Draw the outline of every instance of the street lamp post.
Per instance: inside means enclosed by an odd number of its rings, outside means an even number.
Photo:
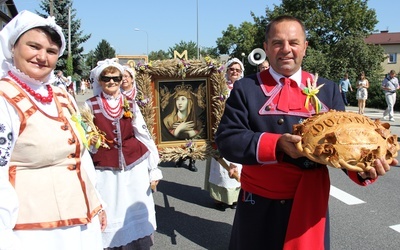
[[[146,30],[143,30],[138,28],[134,28],[134,31],[142,31],[146,33],[146,40],[147,48],[146,55],[148,55],[148,45],[149,43],[148,34]]]
[[[245,53],[243,52],[241,53],[242,59],[242,63],[244,66],[244,61]]]

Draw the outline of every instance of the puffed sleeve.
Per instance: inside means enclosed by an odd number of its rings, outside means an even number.
[[[133,112],[134,114],[134,118],[132,123],[136,138],[144,144],[150,150],[148,169],[149,171],[150,181],[159,180],[163,178],[162,171],[158,168],[158,164],[160,159],[157,147],[148,129],[144,119],[137,104],[135,103]]]
[[[18,214],[18,198],[14,188],[9,181],[9,164],[12,150],[13,150],[18,134],[20,124],[18,115],[13,107],[2,97],[0,97],[0,198],[0,249],[18,249],[19,242],[12,229],[13,229],[16,223]]]

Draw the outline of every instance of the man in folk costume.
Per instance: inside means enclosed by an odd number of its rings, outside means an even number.
[[[325,232],[329,232],[326,224],[330,183],[327,166],[315,163],[301,156],[294,145],[301,140],[300,136],[292,135],[292,126],[319,112],[325,112],[331,109],[341,110],[345,109],[338,87],[334,82],[319,78],[316,84],[311,84],[317,77],[301,70],[301,64],[307,48],[305,25],[299,20],[290,16],[279,16],[267,25],[264,48],[271,65],[270,69],[246,77],[236,82],[227,100],[224,112],[216,134],[216,142],[221,155],[230,161],[243,164],[241,175],[241,190],[232,230],[230,245],[229,249],[296,249],[300,250],[317,249],[329,249],[329,234],[324,240]],[[359,185],[367,185],[375,181],[378,175],[382,175],[391,168],[385,160],[376,160],[374,168],[368,172],[358,173],[345,171],[350,178]]]

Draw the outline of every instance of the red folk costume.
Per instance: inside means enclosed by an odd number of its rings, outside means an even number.
[[[314,106],[310,104],[305,107],[307,96],[301,92],[307,86],[306,80],[315,78],[310,74],[301,70],[291,77],[302,81],[298,85],[295,80],[287,81],[291,85],[289,98],[283,96],[284,84],[275,81],[281,77],[271,69],[246,77],[236,82],[235,86],[227,100],[224,114],[221,120],[216,136],[216,141],[219,151],[227,160],[244,164],[241,175],[242,197],[240,197],[242,203],[254,202],[251,198],[252,194],[273,200],[293,200],[292,207],[287,217],[288,222],[283,249],[324,249],[324,234],[329,195],[330,181],[327,167],[311,161],[306,158],[293,159],[283,153],[276,153],[277,141],[283,133],[291,133],[293,125],[310,116],[315,114]],[[344,110],[344,106],[338,89],[334,82],[319,78],[318,85],[325,84],[318,93],[318,97],[322,104],[320,112],[325,112],[331,109]],[[347,173],[352,180],[361,185],[368,185],[370,181],[365,182],[354,172]],[[235,220],[241,217],[239,204]],[[246,242],[249,247],[261,247],[251,245],[251,242]],[[241,233],[239,229],[238,238]]]
[[[92,155],[94,164],[97,169],[109,169],[120,170],[129,166],[129,168],[135,166],[148,157],[149,151],[145,145],[135,137],[135,135],[132,124],[132,118],[124,117],[120,119],[111,116],[106,110],[107,101],[102,102],[103,96],[103,92],[101,95],[90,98],[88,101],[92,107],[97,127],[106,134],[106,139],[111,142],[109,150],[103,147],[98,148],[97,153]],[[124,96],[120,94],[121,107],[124,102]],[[132,104],[132,100],[128,100],[129,106],[133,109]],[[122,112],[118,115],[122,117]]]

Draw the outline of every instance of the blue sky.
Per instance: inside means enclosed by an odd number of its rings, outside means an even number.
[[[81,21],[81,29],[84,34],[92,34],[91,38],[83,45],[86,53],[95,48],[102,39],[107,40],[120,55],[137,55],[146,54],[148,46],[148,52],[168,49],[181,41],[187,42],[191,41],[198,42],[200,47],[215,47],[217,38],[222,37],[222,31],[226,30],[229,24],[238,26],[245,21],[253,22],[250,12],[254,12],[256,16],[264,16],[266,7],[273,8],[274,4],[279,5],[282,1],[274,0],[173,0],[168,1],[162,0],[113,0],[109,1],[101,0],[75,0],[72,7],[77,10],[77,16]],[[396,13],[400,8],[400,0],[368,0],[368,6],[376,10],[378,21],[376,30],[388,30],[392,32],[400,32],[400,22]],[[33,12],[37,10],[42,11],[39,7],[40,0],[13,0],[18,11],[29,10]],[[136,28],[143,31],[135,31]]]

